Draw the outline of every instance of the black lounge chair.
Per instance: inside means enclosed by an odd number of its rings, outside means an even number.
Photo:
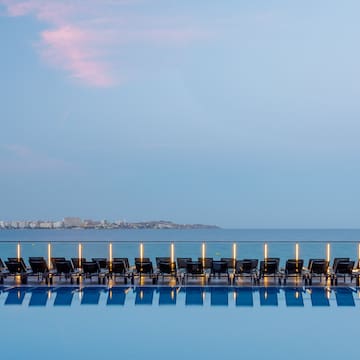
[[[75,278],[78,285],[80,281],[80,275],[79,271],[75,270],[73,264],[70,260],[59,260],[55,262],[55,271],[54,276],[58,276],[60,280],[63,275],[66,280],[70,279],[71,284],[73,284]]]
[[[190,277],[192,278],[203,278],[205,281],[206,277],[206,273],[204,272],[203,263],[202,261],[189,261],[188,260],[186,269],[185,278],[184,279],[187,284],[189,276]]]
[[[127,257],[115,257],[111,260],[114,262],[118,262],[122,261],[124,264],[126,271],[129,272],[130,270],[130,265],[129,261]]]
[[[32,272],[27,275],[30,276],[37,276],[38,280],[39,281],[44,279],[46,284],[52,284],[52,275],[49,270],[46,260],[42,257],[30,257],[29,260],[30,267]]]
[[[215,260],[213,261],[212,262],[212,266],[210,275],[208,279],[208,283],[210,284],[211,280],[214,278],[226,278],[229,285],[231,282],[230,275],[228,269],[228,262],[224,261],[221,261]]]
[[[284,273],[284,277],[283,281],[284,285],[285,285],[289,277],[294,277],[296,281],[303,276],[303,268],[304,260],[302,259],[288,259],[285,266]]]
[[[221,258],[220,261],[224,261],[227,262],[228,266],[228,269],[233,271],[234,273],[236,266],[236,259],[232,258]]]
[[[106,280],[106,272],[102,272],[100,268],[99,263],[95,261],[86,261],[82,263],[82,271],[81,276],[82,276],[84,280],[89,279],[90,279],[91,282],[93,277],[97,277],[98,281],[98,284],[102,284],[101,283],[105,284]]]
[[[28,268],[25,263],[24,259],[21,256],[20,258],[14,257],[8,257],[8,261],[14,262],[18,261],[21,262],[23,269],[24,267],[27,271],[28,269]]]
[[[213,258],[208,257],[202,258],[203,257],[198,257],[198,261],[202,263],[203,270],[211,272],[212,267],[213,263]]]
[[[178,275],[180,278],[179,282],[180,281],[182,284],[184,281],[184,277],[186,273],[187,263],[188,262],[192,261],[192,258],[186,257],[179,257],[181,258],[177,258],[177,265]]]
[[[309,260],[308,271],[308,281],[309,285],[312,285],[313,279],[314,278],[318,277],[319,278],[321,283],[323,277],[325,277],[326,282],[327,281],[329,277],[328,269],[329,267],[329,261],[328,261],[324,259],[311,259]]]
[[[9,275],[12,276],[17,277],[15,276],[20,276],[22,285],[23,284],[27,284],[28,277],[28,273],[25,265],[23,261],[15,260],[9,260],[5,262],[7,269],[7,270],[4,274],[5,277]]]
[[[281,284],[281,274],[279,271],[279,265],[280,259],[278,258],[267,258],[260,262],[260,268],[259,279],[257,280],[263,279],[267,277],[273,277],[274,279],[278,279],[279,284]]]
[[[156,276],[154,275],[154,271],[152,263],[149,258],[135,258],[135,273],[132,274],[132,284],[134,284],[134,277],[135,275],[139,276],[140,283],[144,276],[145,276],[151,279],[153,284],[157,283],[156,282]]]
[[[241,277],[250,278],[251,282],[256,281],[257,279],[257,275],[258,259],[241,259],[243,260],[238,260],[236,261],[235,270],[233,278],[233,284],[235,284],[237,278]]]
[[[169,261],[164,260],[160,260],[158,264],[158,267],[156,281],[158,282],[159,277],[160,275],[164,281],[165,276],[166,277],[174,278],[177,284],[178,281],[176,265],[176,263],[170,261],[170,257],[169,259],[168,257]]]
[[[82,269],[82,265],[85,261],[86,263],[86,258],[71,258],[72,263],[74,268],[77,269]]]
[[[3,262],[1,258],[0,259],[0,284],[3,284],[4,282],[4,276],[5,276],[3,272],[4,272],[5,268],[5,264]]]
[[[165,262],[169,263],[171,262],[171,258],[169,257],[156,257],[156,265],[158,270],[159,268],[160,261],[161,262]]]
[[[109,262],[108,261],[106,258],[92,258],[92,261],[97,262],[99,266],[99,267],[101,270],[105,270],[108,269]]]
[[[51,261],[53,269],[57,268],[56,267],[56,262],[60,261],[64,261],[66,260],[65,257],[51,257]]]
[[[127,279],[128,279],[130,275],[126,266],[126,263],[122,260],[115,260],[110,263],[109,274],[109,275],[116,283],[116,277],[122,277],[124,281],[124,284],[127,284]]]
[[[332,276],[332,283],[336,285],[338,285],[338,280],[339,278],[343,278],[345,284],[347,276],[349,279],[350,277],[350,282],[352,281],[355,276],[354,277],[353,271],[355,263],[354,261],[348,260],[339,260],[335,263],[334,261],[334,264]]]

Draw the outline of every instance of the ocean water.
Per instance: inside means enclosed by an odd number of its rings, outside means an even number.
[[[194,258],[202,256],[202,243],[206,244],[205,250],[206,256],[215,258],[230,257],[234,256],[234,243],[237,258],[264,258],[264,243],[267,243],[267,256],[272,257],[280,257],[283,263],[286,259],[295,257],[295,243],[299,244],[299,257],[305,260],[314,257],[324,258],[330,255],[330,260],[336,257],[349,257],[355,260],[359,257],[358,250],[358,244],[360,240],[360,229],[341,229],[337,230],[325,229],[298,229],[272,229],[268,230],[234,229],[173,230],[74,230],[6,230],[0,231],[0,258],[17,256],[17,243],[21,244],[21,255],[26,258],[30,256],[48,256],[48,243],[51,243],[51,256],[77,257],[79,253],[79,243],[82,243],[82,256],[87,258],[96,257],[109,257],[109,244],[112,243],[112,257],[128,257],[131,261],[140,254],[140,242],[144,247],[144,257],[149,257],[154,261],[156,256],[170,256],[170,244],[175,243],[175,257],[190,257]],[[330,243],[330,254],[328,252],[327,243]]]

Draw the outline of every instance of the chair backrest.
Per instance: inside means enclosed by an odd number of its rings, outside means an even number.
[[[114,259],[113,257],[113,262],[117,262],[122,261],[124,263],[126,270],[129,270],[130,266],[130,265],[129,261],[127,257],[115,257]]]
[[[51,261],[53,268],[56,268],[56,262],[60,261],[64,261],[66,260],[65,257],[51,257]]]
[[[285,272],[290,275],[298,274],[302,274],[302,272],[304,261],[303,259],[288,259],[286,262],[285,268]]]
[[[322,275],[326,275],[328,270],[329,265],[329,261],[322,259],[324,260],[313,260],[311,265],[310,272],[313,274]]]
[[[46,262],[44,258],[38,258],[30,257],[29,260],[30,266],[33,273],[39,273],[43,274],[49,272],[49,270]]]
[[[278,261],[271,260],[267,260],[267,259],[260,262],[260,270],[261,274],[266,275],[272,275],[277,273],[279,264]]]
[[[158,269],[159,267],[160,262],[169,262],[167,263],[171,262],[171,261],[170,257],[156,257],[156,265]]]
[[[14,257],[8,257],[8,261],[13,262],[17,262],[17,261],[21,262],[22,266],[22,267],[26,269],[27,267],[23,258],[21,256],[20,258]]]
[[[99,266],[100,269],[107,269],[108,265],[108,262],[106,258],[92,258],[92,261],[97,262]]]
[[[139,273],[142,273],[149,274],[153,273],[153,266],[151,261],[146,262],[144,261],[140,262],[135,262],[136,271]]]
[[[135,259],[135,263],[139,263],[144,262],[146,263],[151,262],[150,258],[146,257],[140,258],[136,257]]]
[[[251,266],[253,271],[257,270],[258,265],[259,261],[258,259],[254,259],[246,258],[242,260],[245,261],[249,261],[251,262]]]
[[[6,266],[11,275],[12,274],[26,273],[26,267],[25,267],[23,262],[17,260],[15,261],[5,261]]]
[[[172,274],[176,272],[176,263],[174,262],[160,261],[158,267],[160,275],[161,274]]]
[[[236,263],[235,273],[238,274],[249,274],[253,273],[253,264],[251,260],[237,260]]]
[[[217,274],[215,273],[221,274],[228,273],[228,263],[225,261],[219,261],[216,260],[212,261],[212,270],[211,268],[212,273]]]
[[[202,261],[188,261],[186,265],[186,272],[189,274],[203,274],[203,270],[204,270],[203,266]]]
[[[86,261],[82,263],[82,268],[84,273],[87,274],[96,274],[100,272],[100,268],[98,263],[95,261]]]
[[[356,262],[348,260],[350,261],[338,261],[336,265],[336,268],[334,268],[334,272],[337,274],[347,274],[351,275],[355,264],[355,263]]]
[[[55,263],[56,272],[59,274],[69,274],[75,271],[73,265],[73,263],[69,260],[57,260]]]
[[[236,259],[234,258],[221,258],[220,261],[226,261],[228,265],[228,269],[235,269],[236,267]]]
[[[350,258],[334,258],[333,264],[332,269],[333,267],[334,272],[336,272],[337,264],[340,262],[346,261],[350,261]]]
[[[193,259],[188,257],[186,258],[177,258],[177,265],[179,269],[186,269],[187,267],[187,262],[191,262],[192,260]]]
[[[0,259],[0,271],[4,269],[5,267],[5,266],[1,258]]]
[[[308,269],[310,272],[312,268],[312,264],[315,260],[316,262],[321,261],[326,261],[325,259],[321,258],[310,258],[308,264]]]
[[[71,258],[71,260],[73,264],[74,268],[82,268],[83,263],[86,262],[86,258]]]
[[[125,274],[127,270],[125,263],[123,260],[119,260],[121,261],[113,261],[112,264],[112,272],[116,274]]]
[[[201,258],[203,257],[198,257],[198,261],[200,261],[201,262],[204,269],[212,269],[213,258],[207,258],[209,257]]]

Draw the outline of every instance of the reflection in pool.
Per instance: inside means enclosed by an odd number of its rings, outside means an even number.
[[[213,286],[170,287],[138,286],[134,287],[122,286],[109,288],[96,286],[82,287],[30,287],[24,286],[20,287],[1,288],[0,299],[4,300],[0,302],[2,306],[12,305],[19,305],[32,307],[59,306],[95,305],[104,306],[139,306],[143,305],[156,306],[194,306],[215,307],[219,306],[228,307],[264,307],[268,306],[303,307],[356,306],[356,302],[359,298],[357,289],[350,287],[232,287]]]

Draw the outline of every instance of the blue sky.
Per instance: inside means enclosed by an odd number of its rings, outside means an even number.
[[[59,219],[65,216],[132,221],[166,219],[182,223],[206,223],[235,228],[334,228],[359,227],[360,134],[360,52],[358,42],[360,30],[358,1],[265,1],[204,1],[90,0],[86,1],[0,0],[1,81],[0,184],[1,198],[0,219]]]

